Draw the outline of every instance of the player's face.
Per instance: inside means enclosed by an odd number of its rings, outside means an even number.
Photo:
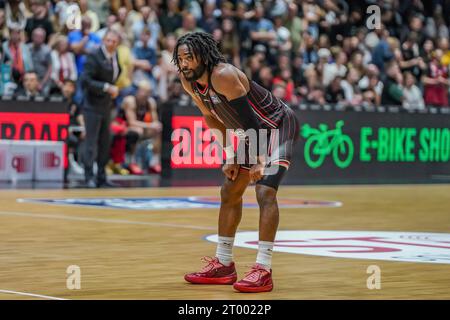
[[[178,54],[178,61],[180,69],[184,76],[186,80],[191,81],[195,81],[199,79],[204,73],[206,69],[205,65],[194,56],[186,45],[181,45],[178,49],[177,56]]]

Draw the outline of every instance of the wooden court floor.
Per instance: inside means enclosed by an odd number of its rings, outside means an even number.
[[[273,292],[254,295],[235,293],[230,286],[198,286],[185,283],[183,278],[184,272],[197,270],[201,265],[200,257],[215,254],[215,243],[204,241],[203,236],[216,233],[217,209],[162,211],[123,210],[75,206],[64,206],[18,202],[17,198],[127,197],[188,196],[218,196],[219,187],[197,188],[116,189],[102,190],[0,190],[0,299],[264,299],[450,299],[450,265],[407,262],[349,259],[275,252],[273,262],[275,288]],[[280,230],[363,230],[450,233],[450,185],[382,186],[280,187],[279,197],[341,201],[343,206],[336,208],[320,208],[282,209],[280,213]],[[235,246],[234,255],[240,277],[255,260],[256,250]],[[67,267],[75,264],[81,269],[81,290],[69,290],[66,285]],[[373,264],[381,268],[381,290],[367,290],[367,267]],[[240,230],[257,230],[258,209],[244,209]],[[246,195],[252,197],[255,189],[249,188]]]

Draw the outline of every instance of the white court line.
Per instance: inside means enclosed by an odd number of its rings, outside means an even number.
[[[153,226],[158,227],[167,227],[180,228],[202,230],[217,230],[217,227],[204,227],[192,225],[172,224],[168,223],[146,222],[134,221],[130,220],[112,219],[89,218],[85,217],[73,216],[55,215],[43,214],[37,214],[20,212],[16,212],[0,211],[0,215],[11,216],[29,217],[34,218],[51,219],[55,219],[75,221],[82,221],[103,223],[118,224],[141,225]]]
[[[54,300],[69,300],[67,299],[61,298],[49,296],[36,294],[21,292],[5,290],[0,290],[0,293],[13,294],[25,296],[29,296],[34,297],[47,299]]]

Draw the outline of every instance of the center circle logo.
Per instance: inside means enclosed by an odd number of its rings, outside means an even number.
[[[277,232],[273,251],[288,253],[340,258],[365,259],[408,262],[450,264],[450,233],[394,232],[366,231],[338,231],[282,230]],[[258,232],[238,232],[235,238],[235,246],[258,250]],[[218,243],[218,235],[208,235],[205,240]]]

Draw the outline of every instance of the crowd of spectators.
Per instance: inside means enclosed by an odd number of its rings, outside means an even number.
[[[450,46],[449,42],[450,0],[267,0],[263,1],[247,0],[61,0],[57,1],[33,0],[0,0],[0,59],[1,65],[0,94],[18,94],[28,96],[67,95],[67,82],[74,89],[70,99],[74,105],[80,105],[82,94],[80,79],[87,54],[98,47],[106,30],[111,27],[121,34],[121,43],[118,52],[122,72],[116,84],[121,92],[116,100],[117,114],[123,113],[129,96],[135,96],[139,87],[145,87],[151,105],[156,104],[157,108],[151,111],[153,121],[157,121],[157,113],[166,102],[187,97],[173,87],[178,86],[176,69],[171,61],[177,38],[191,31],[205,31],[213,34],[227,60],[243,70],[247,75],[289,103],[337,104],[347,107],[393,105],[411,109],[423,109],[429,106],[449,106],[449,86]],[[381,15],[374,20],[373,11],[367,12],[369,5],[377,5]]]

